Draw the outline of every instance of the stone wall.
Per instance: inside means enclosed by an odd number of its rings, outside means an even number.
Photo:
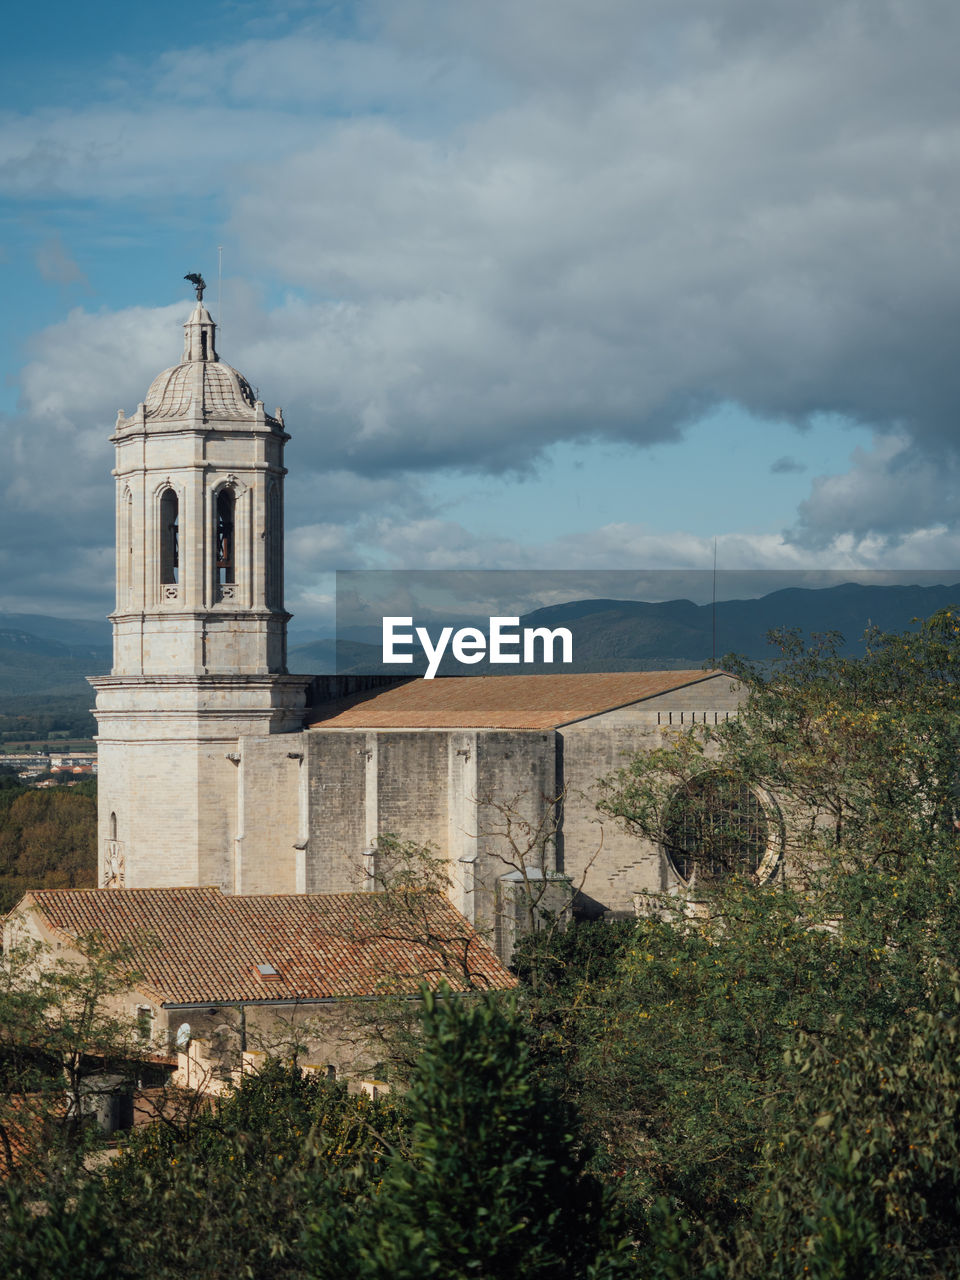
[[[599,797],[598,780],[625,766],[637,751],[664,746],[694,722],[714,724],[736,714],[743,695],[728,676],[722,675],[619,709],[565,726],[559,733],[565,799],[562,848],[563,868],[576,889],[581,889],[585,910],[632,913],[636,892],[665,892],[679,883],[660,847],[629,832],[615,819],[600,817],[596,807]]]

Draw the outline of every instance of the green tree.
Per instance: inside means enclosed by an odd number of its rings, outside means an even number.
[[[791,1127],[796,1089],[794,1052],[804,1036],[842,1064],[850,1025],[876,1036],[913,1015],[937,1019],[944,1010],[943,976],[958,947],[956,785],[960,722],[957,680],[960,626],[950,610],[904,636],[871,636],[863,659],[842,658],[832,637],[806,647],[794,636],[781,637],[783,661],[772,669],[728,662],[749,693],[741,716],[713,730],[699,726],[659,751],[640,754],[605,783],[604,808],[644,836],[709,867],[683,894],[649,903],[649,918],[636,922],[631,939],[597,981],[561,975],[546,1018],[542,1000],[535,1005],[545,1036],[544,1068],[561,1074],[597,1145],[596,1167],[618,1181],[638,1234],[656,1255],[666,1222],[688,1222],[687,1238],[726,1240],[753,1215],[756,1197],[780,1159],[770,1134]],[[760,796],[781,861],[775,875],[760,884],[744,829],[743,788]],[[678,835],[677,797],[711,795],[700,780],[730,778]],[[717,796],[735,797],[729,828],[716,813]],[[680,839],[691,830],[704,838],[687,846]]]
[[[115,1012],[118,997],[127,992],[137,977],[128,951],[105,946],[97,936],[89,936],[78,941],[85,955],[82,961],[54,955],[38,944],[26,942],[10,946],[0,960],[0,1166],[7,1180],[52,1183],[70,1174],[99,1138],[92,1116],[101,1100],[131,1088],[143,1072],[144,1049],[133,1020]]]
[[[96,802],[89,785],[82,788],[12,789],[0,792],[0,913],[9,911],[28,889],[94,887],[96,880]]]
[[[881,1030],[859,1022],[841,1026],[829,1043],[802,1035],[784,1063],[792,1085],[791,1107],[777,1107],[767,1149],[768,1171],[758,1191],[753,1221],[744,1228],[727,1260],[728,1275],[789,1280],[865,1277],[878,1280],[932,1280],[960,1274],[960,979],[954,970],[943,976],[941,1009],[936,1013],[914,1009]]]
[[[409,1125],[407,1150],[390,1157],[377,1210],[376,1243],[360,1246],[371,1275],[455,1280],[459,1277],[581,1277],[612,1272],[618,1256],[613,1240],[614,1222],[598,1181],[585,1172],[586,1158],[573,1109],[546,1086],[536,1072],[525,1029],[513,1003],[491,994],[457,1001],[448,990],[437,995],[424,990],[423,1048],[405,1103]]]

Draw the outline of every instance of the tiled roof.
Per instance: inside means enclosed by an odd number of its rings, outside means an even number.
[[[516,982],[466,920],[446,899],[435,893],[413,892],[401,897],[379,893],[255,896],[227,895],[214,888],[47,890],[28,893],[15,911],[37,910],[52,928],[75,938],[98,932],[109,943],[127,942],[134,948],[133,966],[144,976],[141,985],[167,1004],[364,997],[386,990],[415,993],[423,980],[434,986],[445,978],[454,990],[466,990],[465,966],[477,986],[505,988]],[[280,978],[260,976],[257,965],[274,966]]]
[[[683,670],[625,673],[442,677],[431,680],[417,679],[396,687],[368,692],[317,707],[313,728],[472,728],[549,729],[662,694],[721,673],[715,671]]]

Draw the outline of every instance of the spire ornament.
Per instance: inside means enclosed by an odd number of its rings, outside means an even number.
[[[192,283],[195,287],[197,301],[202,301],[206,284],[201,274],[195,273],[189,273],[184,276],[184,279]]]

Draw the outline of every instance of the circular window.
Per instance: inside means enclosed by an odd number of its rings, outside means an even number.
[[[675,870],[683,880],[714,881],[744,874],[766,879],[776,862],[776,827],[756,792],[732,774],[719,770],[703,774],[689,781],[674,796],[667,809],[664,830],[665,844]]]

